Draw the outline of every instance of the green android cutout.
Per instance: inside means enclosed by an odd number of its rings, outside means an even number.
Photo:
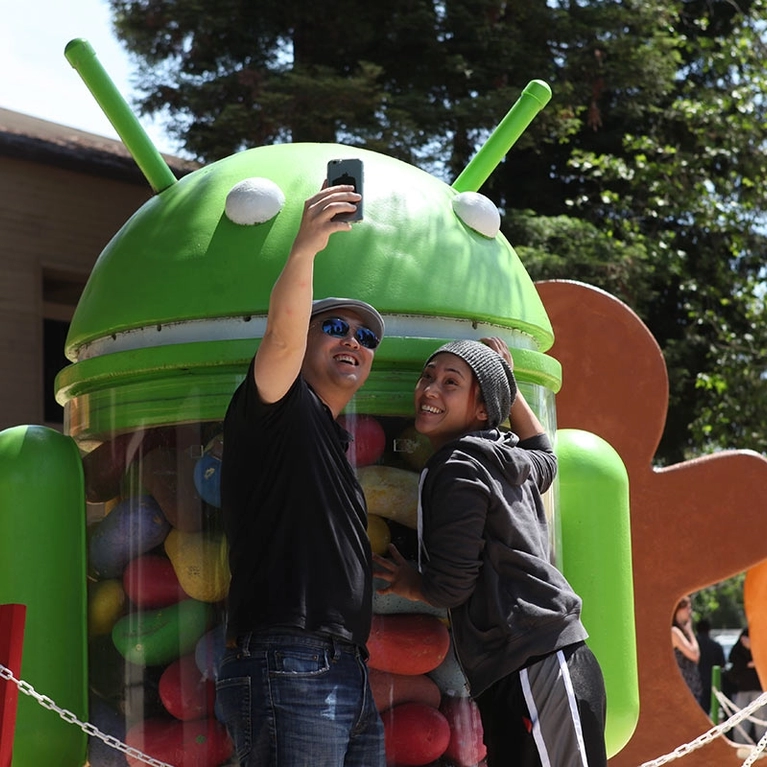
[[[335,144],[275,145],[246,150],[176,179],[101,66],[90,44],[78,38],[66,46],[66,57],[82,77],[156,193],[117,232],[97,260],[71,324],[65,351],[72,363],[56,378],[57,399],[66,409],[66,433],[82,444],[105,434],[177,423],[221,420],[231,394],[244,373],[262,331],[270,292],[298,226],[304,201],[320,187],[329,158],[359,157],[365,165],[365,219],[343,238],[334,238],[317,261],[315,295],[349,295],[373,303],[386,318],[387,331],[369,380],[354,402],[357,412],[399,416],[410,412],[413,374],[445,338],[500,334],[511,347],[518,379],[552,434],[556,431],[554,396],[561,384],[561,367],[546,353],[554,343],[551,325],[535,288],[512,246],[500,232],[481,233],[455,212],[459,196],[475,194],[552,94],[546,82],[532,81],[489,139],[451,186],[410,165],[378,153]],[[628,508],[621,462],[607,447],[569,437],[562,442],[561,472],[567,481],[560,492],[568,514],[557,549],[565,574],[592,608],[583,615],[606,678],[608,697],[607,744],[610,757],[629,741],[638,717]],[[227,214],[227,197],[234,186],[249,179],[266,180],[265,187],[282,192],[270,201],[276,211],[258,224],[235,223]],[[27,546],[9,546],[0,557],[38,559],[46,554],[31,540]],[[82,765],[80,744],[60,761],[62,767]],[[0,582],[0,601],[15,601],[13,589]],[[598,538],[577,534],[579,516]],[[571,492],[586,477],[591,493]],[[611,557],[599,556],[609,541]]]

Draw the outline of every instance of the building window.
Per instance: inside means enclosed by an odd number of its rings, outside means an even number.
[[[47,425],[58,427],[63,426],[63,408],[55,401],[55,378],[59,371],[69,363],[64,354],[65,343],[73,313],[85,285],[85,277],[58,271],[46,270],[43,276],[43,390],[44,420]]]
[[[69,363],[64,354],[64,347],[69,327],[69,322],[45,318],[43,322],[44,384],[44,421],[48,424],[63,425],[63,408],[56,402],[54,385],[56,374]]]

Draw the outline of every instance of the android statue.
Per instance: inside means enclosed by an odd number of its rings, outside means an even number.
[[[627,486],[624,467],[610,445],[591,434],[556,428],[555,395],[561,384],[561,367],[547,352],[555,339],[537,290],[501,230],[498,208],[477,191],[551,94],[547,84],[534,80],[452,186],[421,170],[379,153],[333,144],[285,144],[248,149],[175,179],[84,40],[72,40],[65,53],[111,121],[155,192],[113,237],[96,262],[71,323],[65,351],[71,363],[56,378],[56,397],[65,409],[65,435],[30,425],[0,433],[0,493],[11,500],[0,519],[0,602],[23,602],[28,609],[22,676],[76,717],[129,746],[169,764],[220,765],[234,763],[228,738],[216,717],[214,687],[216,661],[223,649],[223,612],[229,577],[220,516],[219,478],[222,418],[264,331],[270,291],[283,265],[307,199],[321,187],[330,159],[358,158],[364,166],[364,218],[344,237],[333,238],[315,263],[315,297],[345,295],[371,302],[385,317],[387,331],[368,380],[342,417],[355,438],[352,459],[368,500],[370,542],[379,552],[392,540],[405,554],[413,548],[418,473],[427,449],[412,427],[412,388],[421,364],[444,340],[500,335],[512,349],[519,386],[556,442],[561,478],[546,499],[558,564],[584,600],[583,620],[607,680],[607,754],[618,753],[631,737],[638,714]],[[370,651],[374,694],[392,743],[407,743],[407,764],[479,765],[484,757],[481,736],[442,614],[376,596]],[[138,760],[20,695],[13,764],[19,767],[141,764]],[[437,638],[428,661],[407,649],[426,635]],[[387,637],[387,625],[404,625],[405,648]],[[431,752],[417,733],[435,726]]]

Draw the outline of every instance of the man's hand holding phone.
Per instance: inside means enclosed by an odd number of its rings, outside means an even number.
[[[361,159],[352,158],[350,159],[334,159],[329,161],[327,165],[327,183],[329,187],[341,185],[352,185],[357,194],[362,195],[363,183],[363,164]],[[340,221],[357,222],[363,220],[363,202],[361,198],[356,204],[356,210],[352,213],[337,214],[333,220]]]

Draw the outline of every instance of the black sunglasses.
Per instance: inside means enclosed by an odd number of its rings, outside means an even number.
[[[322,332],[333,337],[344,338],[348,336],[350,329],[349,323],[344,319],[337,317],[333,317],[322,320],[321,327]],[[360,326],[354,332],[354,336],[360,345],[368,349],[374,349],[379,345],[380,341],[377,335],[371,330],[364,326]]]

